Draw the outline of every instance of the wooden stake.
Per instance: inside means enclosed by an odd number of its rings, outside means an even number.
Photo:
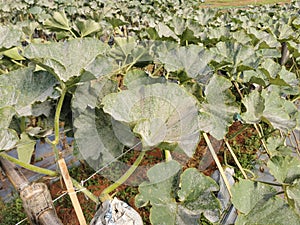
[[[58,164],[60,168],[61,172],[63,178],[68,192],[72,203],[76,213],[77,217],[79,221],[80,225],[87,225],[85,218],[83,214],[82,209],[81,207],[72,183],[64,158],[62,158],[58,160]]]

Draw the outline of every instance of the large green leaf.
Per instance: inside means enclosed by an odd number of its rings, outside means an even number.
[[[166,69],[168,72],[181,71],[185,71],[188,77],[200,79],[208,75],[212,71],[208,65],[214,55],[203,47],[195,45],[190,45],[186,47],[180,47],[172,49],[168,51],[159,52],[159,60],[164,64]]]
[[[105,44],[99,40],[88,38],[84,38],[82,39],[75,39],[63,42],[42,44],[31,44],[25,48],[24,52],[24,56],[35,61],[42,66],[49,68],[56,74],[59,79],[65,82],[73,77],[80,76],[82,70],[92,63],[96,56],[101,54],[105,52],[107,48]]]
[[[27,134],[26,133],[22,133],[21,136],[21,138],[17,145],[18,159],[26,163],[30,163],[32,155],[34,151],[34,147],[36,143],[35,141],[31,140]]]
[[[195,148],[199,140],[198,116],[198,111],[197,100],[177,84],[171,83],[162,84],[158,83],[157,84],[147,85],[113,94],[108,95],[103,98],[104,111],[112,116],[116,120],[124,123],[133,128],[141,137],[145,148],[149,148],[157,146],[163,141],[172,145],[177,144],[188,156],[192,156]],[[158,139],[157,135],[162,135]]]
[[[12,90],[11,87],[16,91],[9,94],[13,94],[5,99],[4,99],[8,105],[14,106],[18,114],[24,116],[28,115],[32,115],[32,110],[31,105],[37,101],[41,102],[45,101],[49,97],[55,97],[54,89],[54,85],[56,85],[57,81],[54,76],[49,73],[44,71],[34,72],[32,68],[26,68],[13,71],[9,73],[0,76],[0,83],[4,86],[2,92],[8,92]]]
[[[202,103],[200,111],[200,120],[199,125],[202,130],[209,133],[217,139],[219,140],[223,138],[227,132],[228,128],[233,122],[233,115],[241,111],[235,102],[235,98],[229,89],[231,86],[231,82],[227,79],[218,75],[214,75],[207,86],[205,90],[206,102]]]
[[[91,167],[97,170],[107,163],[110,162],[122,153],[123,146],[118,140],[115,136],[113,130],[110,117],[106,114],[103,113],[102,109],[94,109],[86,108],[80,115],[75,118],[74,123],[75,130],[74,137],[76,141],[76,144],[81,155],[88,163]]]
[[[216,222],[219,217],[219,208],[220,206],[218,202],[211,192],[218,190],[217,184],[212,179],[201,174],[195,169],[188,169],[181,174],[179,183],[180,189],[178,192],[179,201],[176,203],[176,190],[178,190],[178,174],[181,170],[181,166],[175,160],[154,165],[147,173],[149,181],[142,183],[139,187],[139,193],[136,197],[135,202],[138,207],[144,206],[150,203],[152,207],[150,213],[150,220],[153,225],[159,225],[163,224],[170,225],[180,224],[193,225],[199,224],[199,219],[202,212],[211,221]]]

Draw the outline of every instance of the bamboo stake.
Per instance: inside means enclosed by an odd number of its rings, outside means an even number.
[[[76,214],[79,221],[80,225],[87,225],[85,218],[83,214],[82,209],[73,186],[73,184],[68,171],[67,166],[65,162],[64,158],[62,158],[58,160],[58,164],[60,168],[61,172],[63,178],[69,195],[72,203],[74,207],[75,211]]]
[[[234,152],[226,139],[224,139],[225,143],[233,158],[235,162],[245,178],[245,179],[249,179],[248,178],[243,168],[239,162]]]
[[[211,154],[216,164],[223,179],[229,193],[230,197],[232,197],[232,194],[230,189],[230,185],[224,171],[218,158],[210,141],[206,133],[203,133],[203,136],[207,144]]]

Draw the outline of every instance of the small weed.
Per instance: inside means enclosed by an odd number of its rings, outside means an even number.
[[[0,202],[0,217],[1,225],[10,225],[15,224],[24,219],[25,217],[26,219],[26,213],[25,215],[24,210],[22,204],[22,200],[18,197],[13,201],[9,203],[5,203],[1,201]],[[24,225],[29,225],[29,223],[27,221],[22,224]]]

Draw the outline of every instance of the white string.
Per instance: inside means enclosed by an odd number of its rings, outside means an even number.
[[[139,142],[129,149],[123,153],[121,154],[117,157],[112,160],[105,165],[95,172],[90,176],[86,179],[81,181],[81,185],[83,186],[85,182],[86,182],[96,175],[97,174],[106,168],[111,164],[114,162],[115,162],[120,158],[126,154],[130,151],[132,150],[140,144],[141,144],[141,141],[139,141]]]

